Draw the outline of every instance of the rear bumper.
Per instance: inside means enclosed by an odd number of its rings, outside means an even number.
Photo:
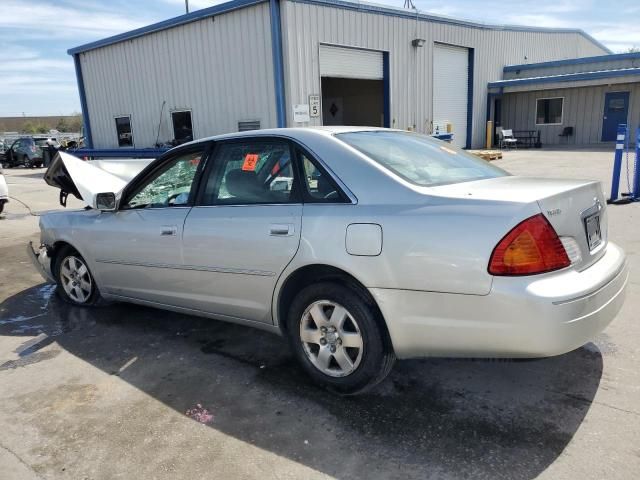
[[[27,246],[27,253],[32,263],[36,269],[41,275],[45,281],[52,283],[56,283],[51,270],[51,260],[49,256],[49,251],[48,247],[44,245],[40,246],[37,252],[33,249],[33,243],[29,242]]]
[[[613,243],[608,243],[606,254],[597,262],[581,273],[571,269],[539,276],[519,277],[495,277],[491,292],[485,296],[370,288],[385,318],[396,354],[400,358],[431,356],[493,357],[522,358],[554,356],[576,349],[591,340],[613,320],[623,305],[628,277],[628,268],[624,252]]]

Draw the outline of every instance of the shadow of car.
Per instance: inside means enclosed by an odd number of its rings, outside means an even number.
[[[101,370],[114,375],[182,414],[197,403],[211,409],[216,419],[209,427],[337,478],[510,478],[535,478],[561,454],[581,424],[595,396],[602,374],[602,355],[593,344],[561,356],[532,361],[505,361],[433,359],[402,361],[388,378],[369,393],[356,397],[340,397],[315,387],[294,361],[284,340],[277,336],[241,326],[131,305],[115,304],[97,310],[68,306],[54,295],[54,286],[42,284],[15,294],[0,304],[0,335],[28,337],[18,350],[20,358],[0,364],[0,371],[21,369],[51,359],[60,349],[45,348],[52,343]]]

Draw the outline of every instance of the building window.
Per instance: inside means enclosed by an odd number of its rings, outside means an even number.
[[[193,133],[192,124],[191,111],[187,110],[175,111],[171,113],[174,133],[174,137],[176,144],[182,144],[193,140]]]
[[[562,124],[564,97],[558,97],[556,98],[551,98],[537,99],[536,116],[536,125],[553,124]]]
[[[115,118],[116,129],[118,140],[118,147],[133,147],[134,145],[131,123],[131,116],[120,116]]]

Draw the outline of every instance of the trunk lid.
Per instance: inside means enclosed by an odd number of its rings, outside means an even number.
[[[506,176],[491,179],[448,185],[430,188],[427,193],[470,200],[480,200],[515,203],[536,203],[543,214],[553,227],[560,238],[575,268],[582,270],[594,263],[605,253],[607,241],[607,218],[606,201],[599,181],[557,179]],[[589,242],[588,230],[591,237]]]
[[[542,212],[560,237],[571,260],[575,267],[581,270],[591,265],[601,257],[605,252],[608,234],[606,202],[600,182],[593,181],[569,186],[565,190],[538,200]],[[573,237],[573,241],[567,240]]]

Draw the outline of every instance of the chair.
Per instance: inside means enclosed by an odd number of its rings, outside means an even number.
[[[517,149],[517,144],[518,140],[514,137],[512,129],[504,129],[500,131],[500,149],[502,149],[507,145],[510,149],[512,146]]]
[[[564,127],[562,133],[559,134],[559,137],[565,137],[568,144],[568,138],[573,135],[574,127],[570,126],[568,127]]]

